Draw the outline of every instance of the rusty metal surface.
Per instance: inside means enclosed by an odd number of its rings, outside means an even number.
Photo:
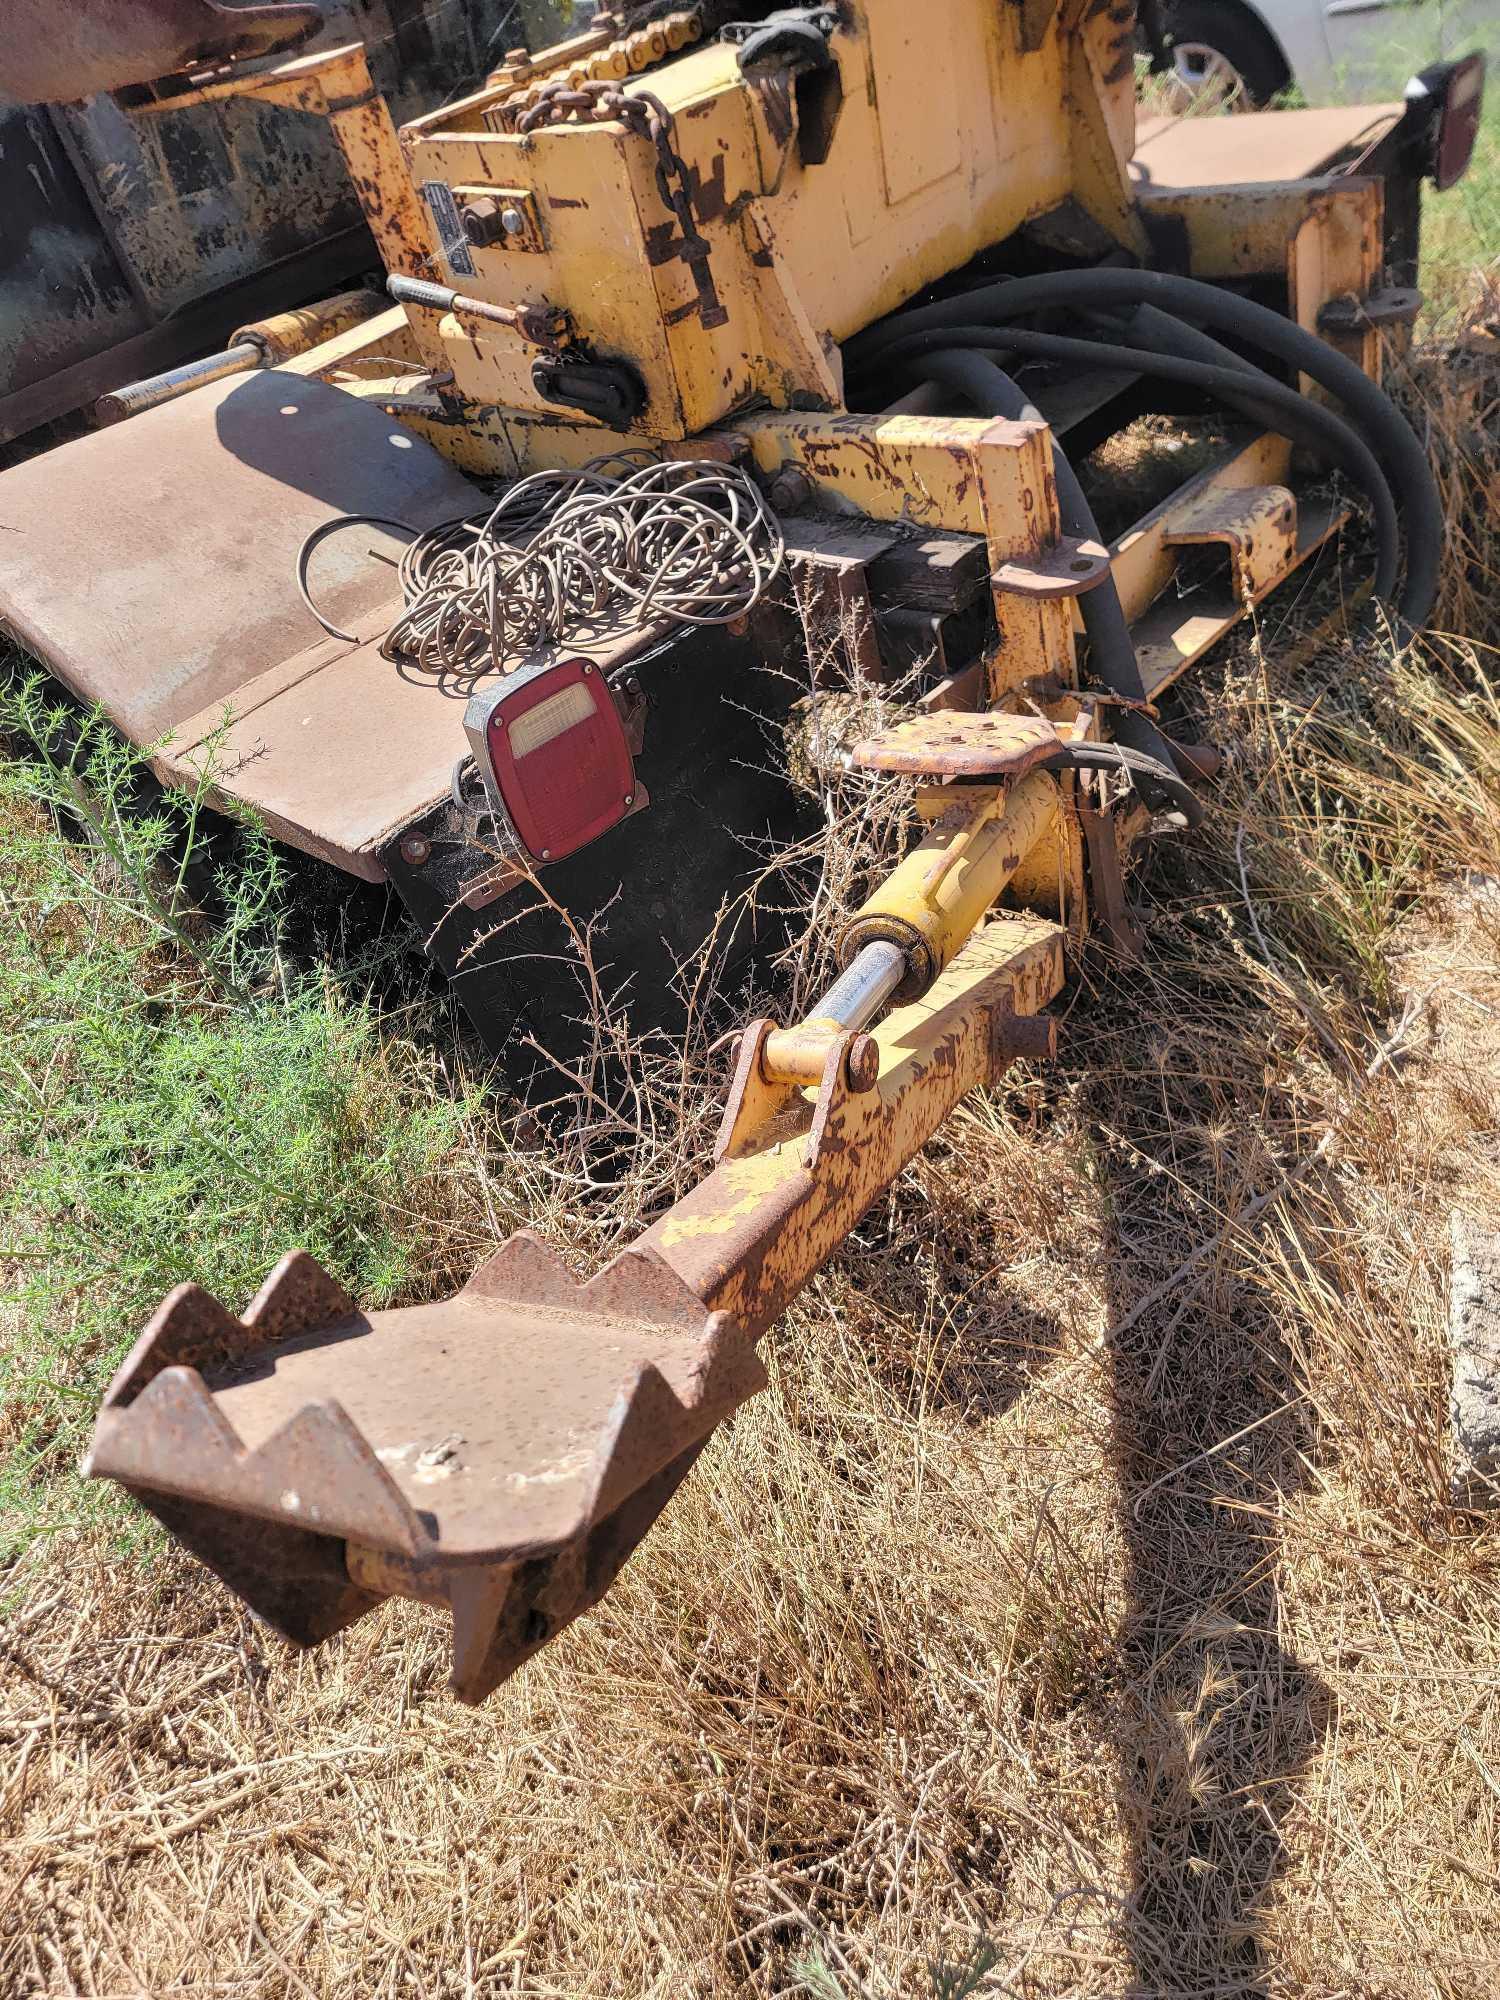
[[[323,25],[323,11],[318,4],[268,4],[221,6],[214,0],[72,0],[60,7],[48,0],[10,0],[0,45],[0,88],[22,101],[37,103],[73,101],[199,65],[256,59],[303,42]]]
[[[1013,557],[998,565],[991,577],[995,592],[1046,601],[1072,599],[1100,586],[1110,573],[1110,553],[1100,542],[1060,536],[1054,546],[1024,557]]]
[[[722,1419],[767,1383],[752,1343],[964,1092],[995,1077],[1015,1055],[1048,1053],[1055,1031],[1028,1021],[1062,984],[1061,931],[1037,920],[1004,917],[973,939],[924,1000],[895,1011],[877,1032],[883,1075],[861,1091],[846,1062],[852,1031],[831,1048],[817,1096],[759,1079],[759,1056],[771,1023],[747,1030],[726,1122],[736,1136],[709,1177],[639,1241],[582,1284],[532,1235],[512,1237],[453,1299],[433,1305],[365,1315],[311,1258],[288,1257],[240,1319],[195,1286],[182,1286],[163,1305],[116,1376],[99,1417],[87,1472],[122,1483],[251,1605],[297,1643],[316,1644],[391,1593],[449,1606],[454,1620],[453,1687],[477,1702],[606,1589]]]
[[[975,713],[948,710],[900,720],[878,737],[857,742],[848,753],[853,766],[934,778],[985,777],[1019,779],[1059,748],[1063,740],[1054,724],[1044,717],[988,711]]]
[[[838,101],[817,110],[810,76],[793,95],[741,74],[733,46],[707,38],[641,78],[589,75],[589,64],[608,60],[608,44],[584,37],[574,51],[507,63],[493,85],[405,128],[413,179],[456,218],[503,189],[532,196],[546,242],[524,258],[455,227],[442,235],[458,252],[441,274],[497,304],[518,305],[540,293],[572,311],[581,339],[630,356],[648,393],[648,409],[630,428],[658,437],[690,435],[747,407],[836,408],[841,399],[833,341],[846,338],[960,262],[1072,198],[1104,244],[1146,254],[1126,175],[1134,112],[1128,9],[1056,10],[1030,50],[1018,46],[1008,13],[968,0],[862,0],[836,12],[822,77]],[[538,412],[536,388],[499,343],[474,342],[456,327],[445,334],[459,388],[476,403]]]
[[[378,260],[332,124],[317,106],[280,100],[261,78],[242,77],[212,98],[180,94],[154,109],[130,106],[111,93],[49,107],[0,104],[8,199],[0,215],[0,386],[0,436],[18,434],[117,386],[224,345],[233,327],[253,315],[291,305],[374,267]],[[359,14],[375,84],[398,118],[419,113],[460,85],[504,13],[506,0],[361,0]],[[398,149],[391,147],[395,173],[405,178]],[[367,121],[378,106],[355,113],[352,123]]]
[[[965,1092],[993,1079],[1018,1052],[1006,1033],[1013,1015],[1036,1014],[1063,983],[1063,933],[1055,924],[1006,915],[975,934],[923,998],[898,1008],[872,1032],[880,1048],[880,1077],[873,1090],[849,1092],[838,1064],[830,1064],[816,1105],[801,1092],[759,1083],[742,1114],[733,1094],[724,1122],[730,1137],[717,1168],[639,1240],[676,1268],[695,1294],[758,1334],[773,1320]],[[752,1058],[737,1068],[735,1090],[759,1075]],[[816,1165],[809,1164],[809,1150],[816,1132]]]
[[[707,1310],[652,1253],[628,1250],[583,1284],[534,1236],[512,1237],[450,1301],[366,1316],[309,1257],[285,1260],[241,1321],[192,1285],[166,1300],[112,1383],[97,1428],[88,1470],[139,1491],[216,1566],[241,1568],[245,1533],[225,1516],[356,1546],[355,1577],[400,1578],[412,1593],[452,1603],[471,1624],[479,1606],[490,1629],[480,1646],[472,1629],[460,1634],[472,1684],[475,1654],[488,1658],[516,1567],[548,1563],[602,1528],[601,1562],[631,1524],[630,1501],[653,1488],[766,1378],[749,1341],[725,1315]],[[320,1570],[324,1609],[302,1605],[294,1638],[331,1618],[347,1623],[349,1578],[334,1564]],[[275,1597],[256,1606],[276,1618]]]
[[[1219,543],[1229,551],[1235,596],[1254,602],[1291,570],[1295,562],[1298,538],[1297,499],[1288,487],[1275,485],[1230,488],[1209,486],[1200,490],[1180,506],[1169,508],[1163,540],[1168,547]]]
[[[1116,814],[1092,804],[1078,807],[1077,815],[1088,851],[1088,882],[1095,930],[1123,957],[1134,961],[1143,956],[1144,937],[1131,912],[1126,899]]]
[[[1149,188],[1214,188],[1258,185],[1317,176],[1345,154],[1374,145],[1401,117],[1405,106],[1398,102],[1242,114],[1230,117],[1156,117],[1139,121],[1130,175],[1138,193]]]
[[[1242,592],[1234,589],[1232,578],[1205,587],[1183,599],[1168,591],[1131,626],[1144,688],[1152,698],[1186,670],[1253,607]],[[1338,533],[1349,517],[1348,508],[1336,502],[1304,504],[1299,509],[1296,542],[1285,567],[1266,588],[1271,590]]]
[[[48,452],[0,474],[0,613],[27,647],[84,700],[98,701],[130,740],[147,745],[186,719],[236,697],[251,680],[304,651],[318,633],[298,595],[293,565],[308,531],[346,512],[379,514],[423,526],[475,510],[476,490],[433,451],[358,398],[277,368],[219,384]],[[355,626],[395,595],[390,569],[367,554],[372,543],[398,551],[404,540],[370,531],[336,536],[319,553],[319,600],[331,617]]]

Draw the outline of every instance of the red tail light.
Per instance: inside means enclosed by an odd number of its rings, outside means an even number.
[[[471,750],[493,804],[503,811],[523,847],[537,863],[559,860],[609,830],[633,809],[637,789],[633,761],[625,730],[609,688],[593,662],[578,657],[519,672],[471,699],[464,719]]]
[[[1484,52],[1475,52],[1457,61],[1434,65],[1410,79],[1405,92],[1410,116],[1417,116],[1428,147],[1428,170],[1438,191],[1447,190],[1463,177],[1470,165],[1482,113],[1486,67]]]

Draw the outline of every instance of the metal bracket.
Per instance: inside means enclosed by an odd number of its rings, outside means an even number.
[[[854,744],[847,757],[854,768],[892,772],[933,779],[988,778],[1004,784],[1020,778],[1081,734],[1076,725],[1057,725],[1046,717],[1002,712],[942,710],[901,720],[879,736]]]
[[[1297,557],[1297,503],[1294,493],[1283,485],[1232,487],[1208,486],[1171,512],[1164,525],[1163,542],[1165,546],[1222,543],[1229,550],[1235,598],[1256,600],[1277,583],[1295,564]]]
[[[1332,299],[1323,305],[1316,317],[1320,333],[1334,335],[1357,335],[1369,328],[1414,324],[1423,303],[1423,294],[1416,288],[1387,287],[1370,293],[1364,300],[1350,294]]]
[[[1123,870],[1114,813],[1079,804],[1076,811],[1085,837],[1089,867],[1089,888],[1099,932],[1123,958],[1137,962],[1144,954],[1144,938],[1125,901]]]
[[[1101,585],[1110,573],[1112,555],[1100,542],[1072,537],[1061,537],[1050,547],[1030,556],[1010,558],[995,568],[991,580],[994,592],[1044,601],[1074,598]]]

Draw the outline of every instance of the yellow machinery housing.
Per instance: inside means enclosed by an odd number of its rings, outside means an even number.
[[[1403,105],[1136,125],[1136,15],[1128,0],[867,0],[744,10],[636,6],[539,55],[515,50],[482,88],[396,134],[355,47],[320,47],[243,72],[181,75],[155,87],[163,106],[245,89],[330,118],[386,262],[393,301],[267,367],[242,354],[115,399],[129,420],[0,479],[0,517],[59,519],[55,545],[4,560],[0,606],[63,682],[104,703],[170,780],[201,782],[352,875],[391,880],[435,937],[456,914],[455,978],[494,900],[538,878],[475,837],[448,774],[460,744],[451,679],[393,667],[380,645],[401,605],[366,560],[321,577],[322,638],[289,585],[297,557],[351,517],[367,538],[488,510],[475,487],[625,454],[723,467],[777,524],[803,623],[831,614],[857,674],[916,684],[901,721],[851,749],[856,764],[913,778],[920,841],[843,928],[840,976],[800,1024],[757,1021],[740,1034],[714,1171],[585,1285],[528,1235],[512,1238],[452,1301],[370,1315],[295,1252],[241,1319],[192,1285],[173,1293],[121,1367],[100,1418],[92,1469],[120,1480],[285,1634],[310,1645],[396,1591],[452,1608],[457,1690],[477,1700],[603,1592],[722,1419],[766,1381],[754,1343],[961,1095],[1054,1044],[1045,1009],[1090,921],[1130,942],[1120,875],[1143,828],[1192,820],[1211,754],[1174,741],[1161,702],[1183,670],[1371,501],[1377,592],[1413,624],[1430,601],[1435,501],[1414,440],[1374,385],[1414,311],[1415,188],[1464,93],[1434,87],[1421,120]],[[630,908],[649,900],[616,857],[665,824],[669,870],[714,834],[719,807],[672,819],[672,787],[719,736],[752,654],[796,652],[798,620],[763,602],[741,630],[704,635],[709,730],[688,754],[672,731],[687,683],[641,693],[648,662],[684,639],[654,621],[556,636],[539,656],[578,655],[647,747],[665,731],[671,754],[582,863]],[[1178,397],[1217,396],[1232,420],[1211,463],[1121,531],[1102,534],[1072,463],[1164,380]],[[69,590],[82,559],[58,502],[81,483],[132,494],[129,523],[88,527],[95,593]],[[190,534],[218,601],[162,611],[141,578]],[[497,657],[473,679],[502,692],[538,668],[534,655]]]

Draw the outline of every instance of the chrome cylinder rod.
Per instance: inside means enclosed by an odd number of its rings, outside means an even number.
[[[873,1021],[907,979],[908,968],[905,950],[893,941],[877,939],[867,944],[800,1023],[785,1029],[772,1029],[759,1051],[762,1074],[768,1082],[816,1085],[821,1079],[830,1050],[839,1045],[846,1048],[846,1075],[852,1088],[865,1091],[878,1079],[879,1051],[873,1037],[860,1031]]]
[[[172,400],[192,390],[259,367],[263,359],[262,349],[255,343],[243,340],[227,349],[124,386],[101,397],[95,407],[96,415],[104,422],[120,421]]]
[[[878,939],[864,947],[821,999],[807,1010],[811,1020],[836,1022],[846,1029],[861,1029],[872,1023],[901,985],[907,973],[906,955],[899,945]]]

